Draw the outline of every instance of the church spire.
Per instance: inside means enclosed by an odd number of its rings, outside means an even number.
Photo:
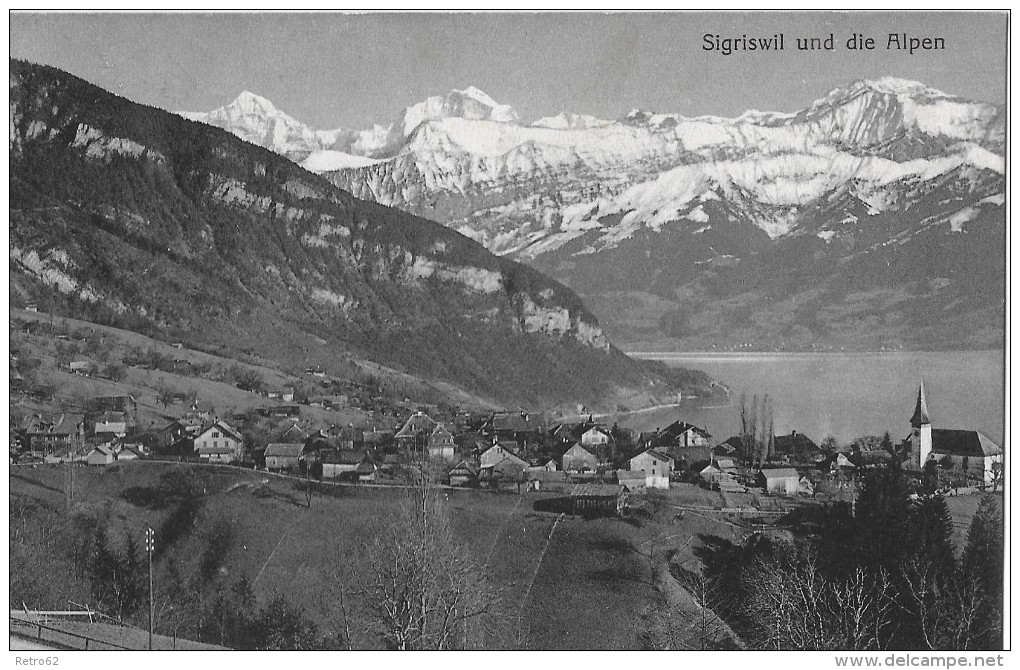
[[[929,418],[924,389],[923,379],[920,384],[917,401],[913,415],[911,419],[911,426],[916,428],[922,425],[931,423]]]

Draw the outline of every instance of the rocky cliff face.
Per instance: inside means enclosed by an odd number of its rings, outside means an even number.
[[[278,349],[298,331],[311,333],[341,350],[351,350],[429,378],[445,379],[501,400],[560,401],[608,396],[625,387],[667,386],[611,346],[596,320],[572,291],[534,270],[488,252],[481,245],[441,225],[357,198],[277,155],[208,126],[129,102],[57,70],[11,61],[11,280],[29,294],[55,290],[83,311],[193,337],[224,340],[255,335],[246,346]]]

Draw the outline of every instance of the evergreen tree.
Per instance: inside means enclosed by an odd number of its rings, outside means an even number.
[[[894,568],[902,563],[911,548],[905,539],[909,537],[910,523],[909,502],[906,478],[898,466],[894,464],[872,470],[865,480],[856,505],[856,554],[860,563],[877,567]]]
[[[996,495],[986,494],[982,499],[971,523],[961,562],[963,575],[980,587],[985,597],[978,615],[983,629],[979,644],[982,648],[995,649],[1002,648],[1002,625],[1004,586],[1004,549],[1001,501]]]

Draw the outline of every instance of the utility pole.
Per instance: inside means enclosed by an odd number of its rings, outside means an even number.
[[[152,567],[152,554],[154,550],[154,530],[150,527],[146,529],[145,540],[145,548],[147,553],[148,563],[149,599],[149,633],[148,646],[149,650],[153,650],[153,627],[154,611],[153,590]]]

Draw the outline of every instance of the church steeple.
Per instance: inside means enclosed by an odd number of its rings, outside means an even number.
[[[931,424],[928,414],[927,404],[925,396],[923,379],[920,384],[915,409],[911,421],[911,426],[917,428],[926,424]]]

